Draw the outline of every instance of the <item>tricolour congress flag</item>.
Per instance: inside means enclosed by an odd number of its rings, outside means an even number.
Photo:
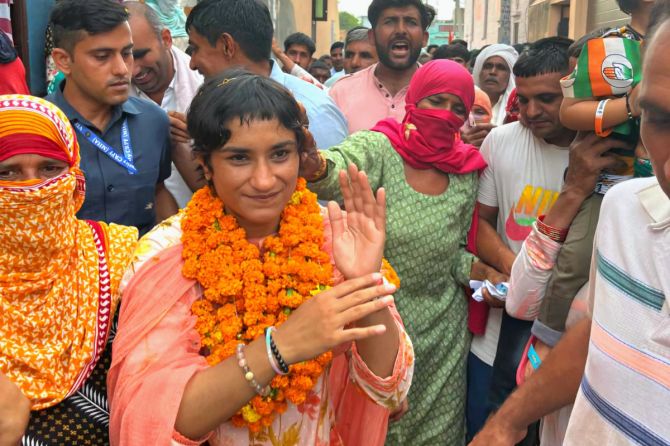
[[[597,98],[623,95],[630,91],[641,79],[640,42],[622,37],[606,37],[593,39],[586,43],[580,55],[577,66],[573,72],[561,80],[564,97],[581,98]]]

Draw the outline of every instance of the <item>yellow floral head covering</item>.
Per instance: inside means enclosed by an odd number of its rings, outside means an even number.
[[[69,172],[45,181],[0,182],[0,372],[9,377],[33,403],[33,411],[52,406],[78,390],[92,371],[104,348],[118,298],[119,282],[132,256],[137,237],[137,229],[101,223],[77,220],[76,213],[83,203],[84,182],[79,169],[79,150],[74,133],[65,115],[53,104],[35,97],[13,95],[0,97],[0,160],[19,154],[32,153],[55,158],[65,156],[70,166]]]
[[[33,96],[23,95],[0,95],[0,111],[2,118],[0,122],[0,161],[18,154],[33,153],[66,161],[71,167],[78,168],[80,159],[78,143],[72,127],[64,113],[56,106],[45,100]]]

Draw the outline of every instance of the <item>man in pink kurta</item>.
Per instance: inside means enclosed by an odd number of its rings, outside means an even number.
[[[388,6],[388,2],[383,0],[374,0],[368,10],[368,17],[372,26],[369,35],[370,42],[375,45],[379,58],[379,63],[361,71],[341,78],[330,90],[330,95],[347,119],[349,126],[349,133],[371,129],[380,121],[389,117],[401,122],[405,114],[405,97],[410,80],[419,66],[417,62],[422,48],[426,45],[428,36],[427,29],[434,16],[434,10],[419,0],[394,1],[394,6]]]
[[[375,74],[378,63],[356,73],[343,77],[330,89],[330,95],[347,119],[349,126],[349,134],[362,130],[367,130],[375,126],[379,121],[390,117],[401,122],[405,114],[405,100],[408,84],[393,96]]]

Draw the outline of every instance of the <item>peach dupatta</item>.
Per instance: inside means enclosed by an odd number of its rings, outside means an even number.
[[[143,379],[142,375],[134,375],[123,370],[127,367],[137,367],[137,361],[133,364],[132,352],[146,335],[156,327],[169,311],[186,293],[197,293],[199,288],[194,281],[184,278],[180,272],[183,265],[181,254],[182,245],[178,244],[160,252],[157,257],[147,261],[138,271],[125,291],[119,321],[120,329],[115,340],[113,350],[113,362],[108,374],[108,385],[110,409],[110,440],[112,445],[145,444],[167,445],[174,444],[174,438],[179,436],[174,426],[183,390],[193,374],[207,367],[206,361],[199,353],[199,338],[194,328],[187,323],[182,324],[182,331],[176,336],[171,336],[171,345],[188,345],[189,355],[176,364],[158,360],[148,366],[152,369],[152,380]],[[389,410],[378,405],[362,392],[351,378],[347,355],[339,354],[333,361],[328,378],[334,411],[336,418],[335,430],[342,439],[344,445],[384,445],[388,424]],[[145,395],[152,395],[150,411],[145,405],[129,404],[140,388]],[[115,393],[120,375],[124,381],[121,391]],[[189,442],[182,438],[183,444],[197,444],[201,441]],[[133,426],[138,420],[143,420],[144,426]],[[126,432],[133,432],[133,437],[127,436]],[[153,305],[146,305],[148,299]]]
[[[181,270],[183,263],[181,255],[182,245],[178,244],[161,252],[142,266],[123,293],[123,300],[119,317],[119,330],[113,344],[113,360],[107,379],[110,410],[110,444],[146,444],[171,445],[176,417],[182,397],[183,390],[193,374],[207,367],[206,359],[198,354],[199,342],[197,332],[190,327],[184,326],[182,332],[172,342],[176,344],[192,344],[190,355],[183,358],[182,363],[165,365],[161,360],[148,365],[153,369],[153,380],[143,380],[141,375],[124,374],[124,368],[133,365],[132,352],[138,344],[185,294],[196,292],[196,282],[183,277]],[[141,386],[143,393],[152,395],[152,409],[147,423],[147,408],[140,405],[129,404]],[[140,429],[133,428],[124,429],[124,425],[132,426],[138,419],[147,424]],[[123,431],[144,433],[142,437],[124,438]],[[118,377],[122,375],[125,383],[116,394]],[[152,301],[152,305],[146,305],[147,300]],[[136,411],[143,411],[140,417]],[[124,413],[118,413],[122,407]],[[162,296],[159,301],[155,296]]]

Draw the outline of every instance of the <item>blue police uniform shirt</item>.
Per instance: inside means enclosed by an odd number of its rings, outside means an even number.
[[[292,75],[284,73],[273,59],[269,61],[272,64],[270,78],[281,84],[293,94],[296,100],[302,103],[306,110],[309,121],[309,129],[313,135],[318,148],[325,149],[338,145],[348,136],[348,124],[346,119],[335,103],[326,92],[311,84]]]
[[[65,82],[63,81],[56,91],[45,98],[60,108],[73,123],[78,122],[104,141],[118,153],[123,154],[121,135],[123,123],[127,119],[134,164],[137,170],[137,174],[131,175],[127,170],[98,149],[83,135],[75,131],[80,148],[81,168],[86,178],[86,194],[84,204],[77,214],[78,218],[114,223],[137,227],[141,235],[149,231],[156,223],[155,204],[156,185],[168,178],[171,172],[171,162],[169,132],[169,121],[166,113],[153,102],[131,97],[121,105],[113,107],[112,116],[105,129],[98,129],[91,123],[80,115],[65,99],[62,92]]]

